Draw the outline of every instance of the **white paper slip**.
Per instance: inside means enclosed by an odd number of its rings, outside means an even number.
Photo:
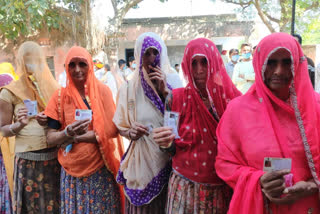
[[[75,112],[75,120],[84,120],[89,119],[91,122],[92,118],[92,110],[86,110],[80,109],[76,109]]]
[[[180,138],[178,132],[179,117],[179,113],[177,112],[169,111],[165,111],[164,116],[164,126],[167,126],[172,128],[173,130],[174,135],[175,133],[175,139]]]
[[[282,170],[286,169],[291,170],[291,166],[292,162],[291,158],[279,158],[265,157],[264,160],[263,171],[268,172],[276,171],[281,170]]]
[[[148,132],[150,135],[153,129],[153,125],[152,124],[148,124],[147,126],[148,130]]]
[[[23,100],[23,101],[25,105],[28,110],[28,116],[34,116],[38,114],[37,107],[37,101],[32,101],[28,99],[27,100]]]

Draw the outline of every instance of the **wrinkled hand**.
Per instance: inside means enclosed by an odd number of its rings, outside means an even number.
[[[129,138],[132,140],[137,140],[144,135],[149,135],[148,128],[145,126],[137,122],[134,122],[134,123],[130,129],[129,130]]]
[[[18,111],[17,116],[17,120],[22,126],[26,126],[29,122],[29,119],[27,113],[28,115],[28,109],[24,107],[22,109],[21,107]]]
[[[290,170],[280,170],[278,171],[268,172],[261,176],[260,180],[260,184],[263,192],[270,201],[274,198],[278,198],[282,195],[284,190],[285,190],[285,181],[283,176],[290,173]]]
[[[301,182],[297,182],[294,186],[286,188],[283,193],[286,195],[280,198],[272,198],[271,202],[278,204],[291,204],[302,198],[307,197],[314,194],[318,191],[317,185],[313,182],[315,181],[299,181]]]
[[[76,121],[70,125],[69,125],[67,129],[67,133],[71,136],[80,135],[85,134],[87,131],[91,121],[88,119],[84,120],[82,120]]]
[[[154,80],[159,84],[155,85],[155,87],[162,95],[166,95],[168,92],[168,90],[166,81],[166,77],[164,73],[159,66],[155,67],[153,67],[150,65],[149,64],[149,69],[153,70],[155,72],[150,72],[149,75],[149,77],[152,82]]]
[[[153,138],[154,140],[160,147],[167,148],[170,146],[175,138],[175,133],[174,135],[173,131],[171,127],[160,127],[158,128],[154,128],[152,132]]]
[[[43,113],[45,112],[40,112],[40,113],[36,115],[36,119],[38,123],[42,126],[46,126],[48,122],[48,117]]]
[[[74,143],[73,138],[68,139],[70,140],[64,141],[61,145],[60,143],[60,148],[64,149],[63,150],[70,144]]]

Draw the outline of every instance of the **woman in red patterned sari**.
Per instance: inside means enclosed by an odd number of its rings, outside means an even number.
[[[167,98],[167,105],[165,109],[180,113],[178,128],[179,139],[174,135],[172,129],[168,127],[161,127],[153,130],[153,138],[165,152],[169,152],[172,156],[172,164],[173,172],[170,178],[169,184],[167,206],[167,213],[226,213],[231,195],[231,189],[217,176],[214,166],[217,153],[217,139],[215,133],[218,123],[230,100],[241,94],[234,86],[225,70],[222,59],[218,50],[211,40],[200,38],[189,42],[185,50],[182,65],[183,71],[188,83],[187,87],[173,90],[172,95]]]

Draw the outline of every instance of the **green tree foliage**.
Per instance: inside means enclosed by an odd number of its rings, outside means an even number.
[[[320,28],[320,17],[316,18],[318,19],[313,19],[310,24],[306,25],[307,26],[306,29],[300,32],[302,34],[303,38],[303,44],[320,44],[320,32],[319,34]]]
[[[252,12],[257,13],[263,22],[271,32],[286,32],[290,33],[291,26],[292,8],[292,0],[222,0],[225,2],[234,4],[239,5],[242,9],[243,14],[247,17],[252,17]],[[320,6],[320,0],[296,0],[296,19],[295,32],[302,34],[303,37],[314,38],[318,38],[320,34],[320,31],[315,28],[319,22],[320,12],[319,8]],[[307,38],[306,42],[311,43],[315,43]]]
[[[64,30],[62,24],[67,17],[65,17],[61,14],[71,13],[70,14],[78,12],[80,9],[81,3],[85,0],[0,0],[0,41],[7,43],[13,42],[14,43],[19,43],[19,40],[38,35],[40,31],[44,29],[50,32],[53,30]]]

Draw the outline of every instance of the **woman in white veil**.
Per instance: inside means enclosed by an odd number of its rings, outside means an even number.
[[[135,47],[135,58],[139,64],[135,70],[132,79],[121,86],[119,93],[114,121],[121,135],[131,140],[131,144],[123,157],[121,163],[117,178],[118,182],[124,185],[126,197],[126,213],[165,213],[165,208],[168,179],[171,171],[170,166],[170,157],[165,153],[161,151],[150,135],[153,128],[159,127],[163,126],[164,105],[166,97],[172,88],[166,82],[166,77],[165,73],[169,71],[170,66],[167,54],[167,49],[163,41],[157,34],[151,33],[144,33],[138,37]]]

